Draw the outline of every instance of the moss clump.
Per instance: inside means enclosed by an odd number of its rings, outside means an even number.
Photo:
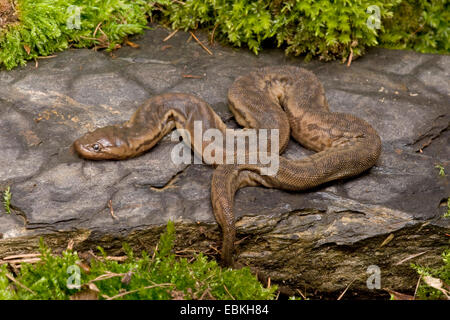
[[[450,293],[450,250],[447,250],[442,254],[444,265],[439,268],[435,269],[418,265],[412,264],[412,267],[423,277],[432,277],[437,284],[442,287],[443,290],[446,290],[448,296]],[[420,299],[432,300],[441,299],[447,299],[444,293],[440,290],[431,286],[422,280],[417,291],[417,297]]]
[[[27,60],[34,59],[40,56],[46,56],[58,51],[62,51],[70,47],[90,47],[94,46],[111,50],[118,47],[125,36],[140,33],[147,28],[147,19],[151,6],[144,0],[125,1],[117,0],[17,0],[16,9],[19,22],[7,26],[0,30],[0,64],[10,69],[18,65],[24,65]]]
[[[450,218],[450,196],[447,200],[447,210],[444,214],[444,218]]]
[[[92,259],[89,265],[81,262],[76,252],[69,250],[63,252],[61,256],[53,255],[41,240],[40,248],[42,261],[34,265],[26,263],[21,264],[20,273],[15,276],[15,283],[10,282],[12,275],[5,264],[0,266],[0,299],[68,299],[76,297],[84,297],[104,299],[112,298],[117,299],[171,299],[175,298],[190,299],[272,299],[277,287],[264,288],[248,268],[237,270],[223,269],[214,261],[210,261],[201,254],[195,257],[194,261],[190,262],[185,258],[180,259],[176,258],[172,251],[174,236],[174,226],[170,221],[167,230],[161,237],[155,253],[151,258],[147,253],[143,252],[141,258],[135,258],[133,251],[125,244],[124,249],[127,255],[127,260],[122,263],[106,259],[106,255],[100,247],[103,259]]]
[[[429,1],[415,0],[402,1],[402,2],[394,8],[392,17],[384,21],[386,30],[385,34],[381,34],[380,41],[382,46],[399,49],[412,49],[420,52],[429,53],[449,53],[449,29],[450,13],[449,2],[446,0],[433,0]]]
[[[325,60],[340,58],[345,60],[352,53],[353,58],[362,55],[366,47],[377,45],[377,38],[379,31],[368,22],[372,16],[366,11],[371,6],[379,7],[379,18],[392,17],[391,9],[401,1],[380,0],[376,1],[370,0],[357,1],[339,0],[332,1],[326,0],[317,1],[309,0],[304,1],[290,0],[286,1],[242,0],[229,1],[225,0],[188,0],[183,3],[175,2],[168,4],[164,12],[165,16],[170,22],[173,28],[194,29],[198,27],[207,27],[214,30],[216,36],[237,46],[246,45],[257,54],[261,49],[263,40],[271,38],[275,39],[279,45],[286,47],[286,53],[290,53],[295,55],[306,54],[307,58],[317,56]],[[381,23],[380,30],[385,30]]]
[[[307,59],[315,56],[325,60],[339,59],[343,61],[363,55],[368,47],[380,45],[392,48],[413,49],[422,52],[449,53],[448,39],[450,14],[447,0],[285,0],[186,0],[182,1],[160,0],[151,1],[137,0],[14,0],[18,22],[0,26],[0,65],[10,69],[29,60],[71,47],[94,47],[110,50],[118,48],[126,36],[143,32],[146,28],[148,17],[153,15],[161,23],[185,30],[201,28],[208,29],[215,38],[238,47],[245,46],[257,54],[266,43],[285,48],[286,53],[296,55],[305,54]],[[79,28],[72,28],[68,22],[73,21],[79,12]],[[3,4],[11,0],[0,0]]]
[[[11,213],[11,201],[12,195],[10,191],[10,187],[8,186],[3,193],[3,205],[6,213],[9,214]]]

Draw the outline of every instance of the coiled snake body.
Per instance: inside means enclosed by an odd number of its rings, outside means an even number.
[[[245,128],[279,130],[278,153],[282,153],[288,144],[290,135],[302,145],[317,152],[313,155],[297,160],[292,160],[279,156],[279,170],[273,175],[262,174],[262,169],[267,166],[260,163],[252,164],[227,163],[223,161],[208,162],[216,167],[213,175],[211,187],[211,199],[215,217],[222,229],[223,236],[222,253],[223,262],[228,265],[232,265],[235,236],[235,221],[233,211],[234,195],[238,189],[247,186],[261,186],[290,190],[305,190],[329,181],[357,175],[373,166],[381,153],[381,141],[376,131],[365,121],[349,114],[329,112],[327,103],[322,85],[313,73],[301,68],[284,66],[263,68],[240,77],[233,83],[228,93],[229,106],[237,122]],[[169,132],[175,128],[184,129],[193,137],[194,129],[194,122],[200,120],[204,129],[214,128],[225,134],[227,128],[221,119],[207,103],[194,95],[179,93],[165,93],[151,98],[138,108],[130,120],[121,125],[109,126],[88,133],[74,142],[74,146],[79,155],[88,159],[124,159],[137,156],[150,149]],[[190,140],[191,147],[200,157],[210,141],[202,141],[202,150]],[[269,149],[272,144],[269,138]]]

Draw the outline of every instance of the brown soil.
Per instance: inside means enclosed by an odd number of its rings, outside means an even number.
[[[13,0],[0,0],[0,29],[4,28],[7,25],[13,23],[17,21],[17,17],[15,9],[13,4],[12,3]]]

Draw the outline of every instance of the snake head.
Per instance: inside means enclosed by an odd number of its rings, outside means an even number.
[[[76,140],[73,144],[74,148],[79,155],[84,158],[94,160],[101,160],[114,159],[119,160],[128,158],[132,156],[130,152],[128,144],[125,139],[124,128],[115,126],[108,126],[106,127],[100,128],[88,133]]]

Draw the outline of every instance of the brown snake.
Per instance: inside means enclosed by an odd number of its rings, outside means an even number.
[[[291,160],[280,156],[278,172],[273,175],[265,175],[260,171],[267,166],[260,163],[252,164],[224,164],[210,161],[216,168],[213,174],[211,189],[211,198],[215,217],[223,231],[222,260],[227,265],[232,265],[235,236],[235,221],[233,211],[234,195],[239,188],[262,185],[266,187],[288,190],[305,190],[332,180],[355,176],[372,167],[376,162],[381,152],[381,141],[376,131],[365,121],[349,114],[329,112],[323,86],[313,73],[302,68],[283,66],[260,69],[238,78],[230,88],[228,94],[229,106],[239,124],[246,128],[279,130],[279,154],[283,152],[288,143],[290,135],[302,145],[317,152],[313,155],[296,160]],[[200,120],[204,129],[215,128],[225,134],[226,126],[221,119],[207,103],[194,95],[179,93],[165,93],[151,98],[138,108],[130,120],[121,125],[109,126],[88,133],[74,142],[75,151],[84,158],[97,160],[106,159],[124,159],[137,156],[150,149],[168,133],[175,128],[184,129],[193,136],[194,122]],[[191,148],[202,157],[201,151],[191,138]],[[211,142],[202,140],[202,151]],[[268,144],[270,149],[271,145],[270,138]]]

